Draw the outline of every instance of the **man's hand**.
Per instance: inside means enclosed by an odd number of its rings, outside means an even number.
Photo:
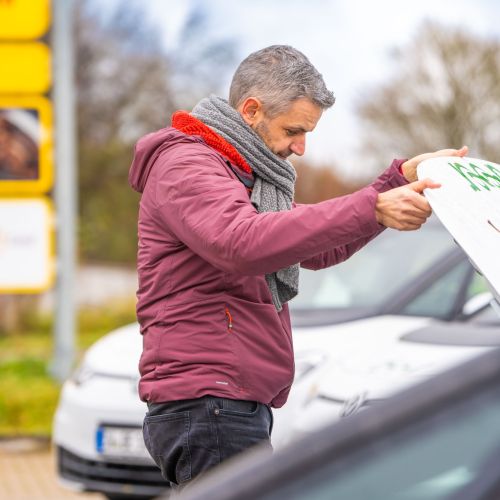
[[[431,208],[428,202],[422,194],[423,190],[427,188],[437,188],[441,185],[429,179],[424,179],[404,186],[393,189],[379,194],[377,200],[375,207],[376,217],[377,221],[384,226],[399,230],[415,230],[420,228],[432,212]]]
[[[416,169],[418,164],[423,161],[432,158],[446,156],[452,156],[461,157],[465,156],[468,152],[468,146],[464,146],[459,149],[445,149],[441,150],[431,153],[427,153],[419,155],[403,163],[401,167],[404,177],[410,182],[415,182],[417,179],[417,174]]]

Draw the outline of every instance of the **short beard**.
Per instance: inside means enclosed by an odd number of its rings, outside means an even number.
[[[270,144],[270,138],[269,129],[265,121],[261,121],[255,126],[255,131],[270,150],[276,155],[283,159],[285,159],[292,154],[292,151],[288,150],[280,152],[278,151],[274,151]]]
[[[269,130],[266,123],[263,120],[256,125],[255,130],[255,131],[267,146],[271,149],[269,145]]]

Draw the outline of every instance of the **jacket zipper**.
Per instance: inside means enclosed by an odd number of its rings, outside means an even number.
[[[227,322],[228,332],[231,333],[232,333],[233,323],[232,317],[230,312],[227,306],[225,308],[225,314],[227,318]]]

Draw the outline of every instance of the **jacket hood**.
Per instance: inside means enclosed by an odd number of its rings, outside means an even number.
[[[172,127],[168,127],[146,135],[139,139],[134,149],[134,155],[132,163],[130,167],[128,177],[130,186],[138,192],[142,193],[146,185],[148,177],[155,162],[161,153],[178,144],[182,143],[203,142],[202,139],[196,136],[190,136],[183,133]]]

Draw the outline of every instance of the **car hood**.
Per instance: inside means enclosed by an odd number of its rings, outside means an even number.
[[[132,323],[111,332],[100,339],[91,346],[87,351],[83,361],[85,368],[95,373],[118,377],[135,378],[139,377],[138,365],[142,349],[142,337],[137,323]]]
[[[357,320],[374,316],[379,312],[376,307],[356,307],[313,309],[297,308],[290,305],[290,311],[291,323],[293,329],[300,328],[321,326],[338,324]]]
[[[480,354],[491,347],[468,345],[441,344],[413,341],[411,336],[412,332],[423,332],[438,322],[425,318],[394,316],[382,316],[337,326],[332,329],[322,328],[298,329],[295,333],[295,349],[298,357],[304,356],[307,351],[311,351],[311,345],[320,346],[324,361],[309,378],[308,383],[315,387],[314,391],[317,395],[341,402],[361,394],[371,399],[381,399],[408,386]]]

